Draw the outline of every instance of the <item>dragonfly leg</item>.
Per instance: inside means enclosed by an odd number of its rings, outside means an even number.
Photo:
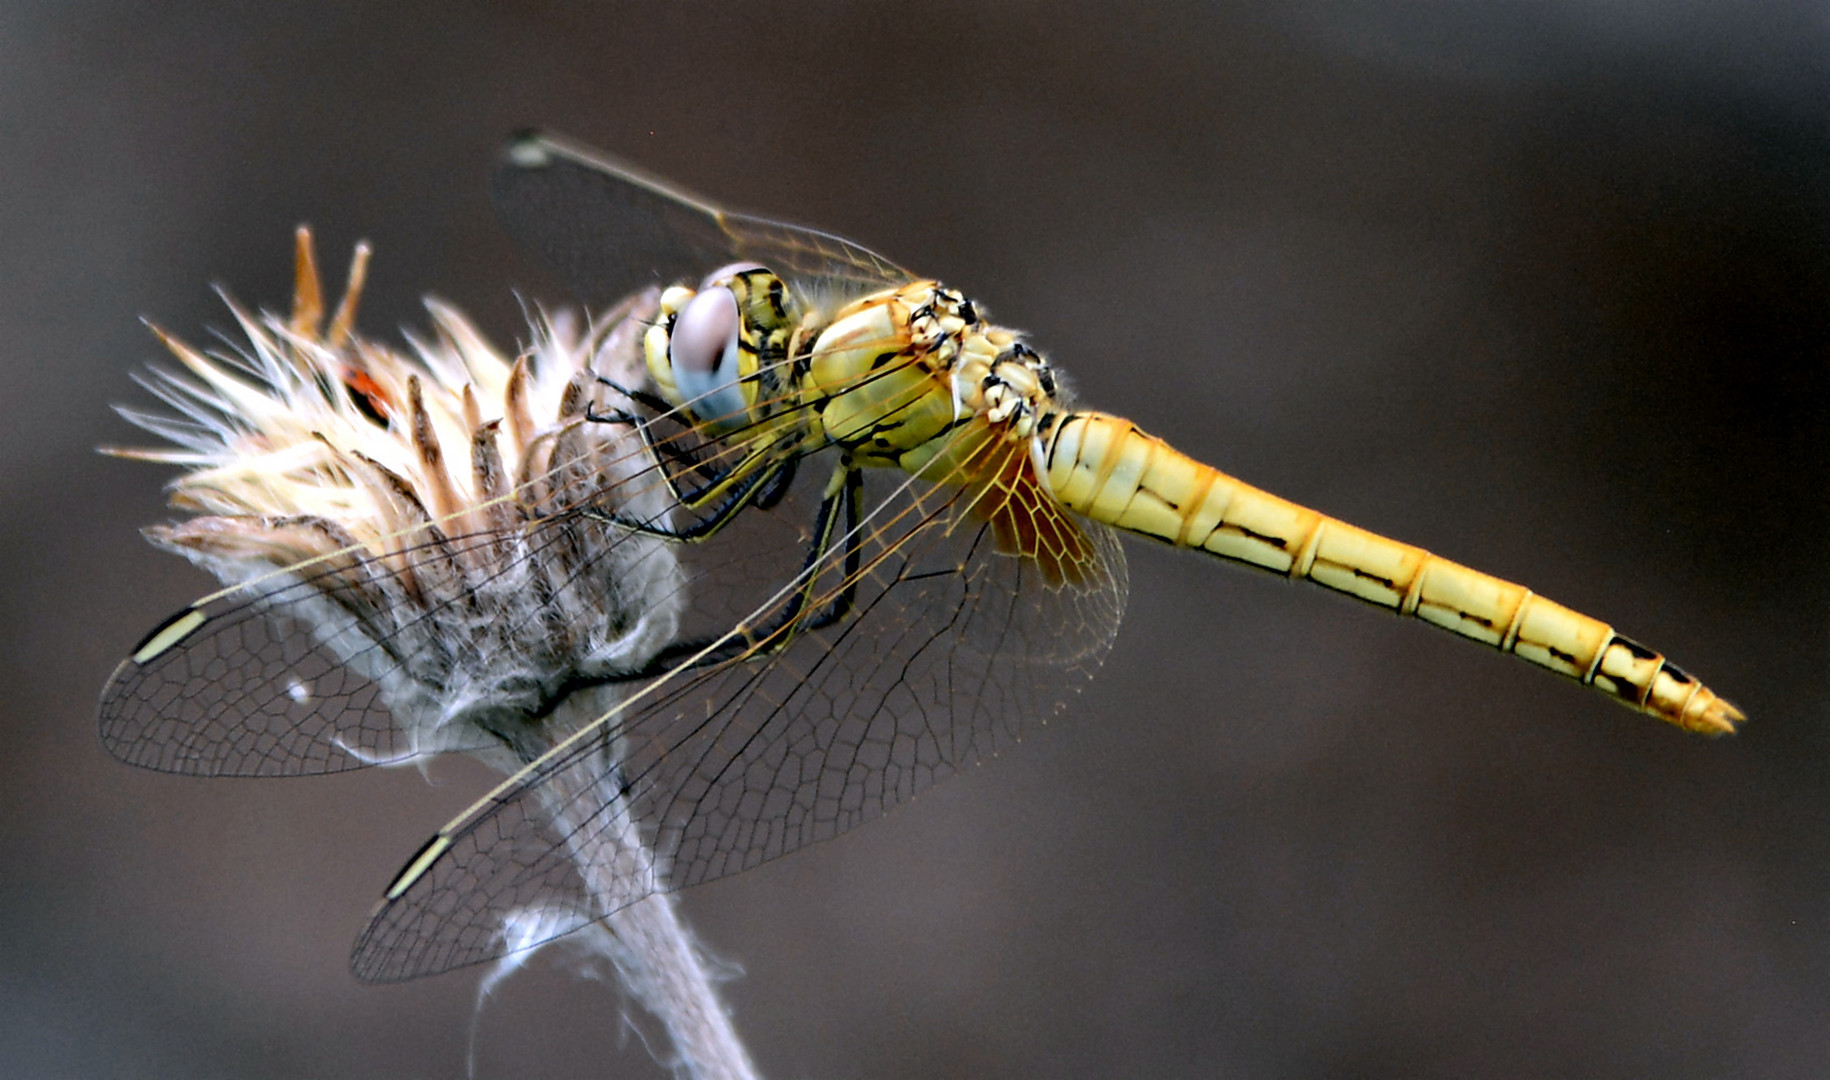
[[[596,423],[626,424],[635,429],[647,450],[657,463],[670,494],[677,504],[686,502],[675,477],[700,467],[702,463],[687,451],[668,440],[657,440],[650,429],[650,421],[646,418],[620,408],[601,413],[587,403],[586,421]],[[661,400],[643,392],[628,390],[598,375],[598,380],[651,409],[645,399]]]
[[[696,512],[726,494],[734,481],[740,481],[765,460],[780,456],[768,445],[758,446],[746,452],[742,459],[720,472],[714,472],[690,491],[682,490],[677,477],[690,472],[706,469],[706,462],[671,440],[657,438],[651,428],[652,420],[620,408],[601,413],[587,405],[586,420],[593,422],[627,424],[635,428],[645,447],[656,461],[675,504]],[[646,391],[629,389],[600,375],[596,380],[646,408],[664,415],[675,412],[664,400]],[[766,509],[778,503],[785,494],[793,475],[793,458],[789,457],[786,475],[778,475],[757,495],[756,504]]]
[[[593,376],[598,383],[611,389],[647,409],[658,414],[665,415],[674,411],[674,407],[663,398],[651,392],[638,388],[626,387],[607,377],[600,375]]]
[[[813,597],[822,566],[838,532],[840,518],[846,519],[846,579],[841,588],[841,597],[853,590],[854,563],[861,551],[856,521],[856,493],[861,484],[861,475],[856,466],[842,460],[837,466],[816,518],[815,532],[797,579],[800,583],[785,608],[764,627],[743,630],[747,652],[763,645],[766,652],[775,652],[787,647],[800,631],[811,628],[819,616],[798,627]]]
[[[774,654],[783,651],[804,632],[829,626],[843,620],[849,613],[856,594],[858,577],[862,561],[863,536],[859,526],[858,507],[863,475],[857,465],[842,461],[837,466],[816,520],[815,532],[797,580],[801,583],[785,607],[764,626],[755,628],[738,628],[744,641],[731,643],[732,654],[718,659]],[[809,612],[822,571],[836,536],[843,532],[842,581],[831,602],[818,612]]]
[[[862,485],[862,472],[853,468],[846,475],[842,494],[844,519],[845,553],[843,563],[843,582],[838,593],[823,611],[808,620],[803,629],[811,630],[823,628],[840,622],[849,614],[856,595],[862,558],[863,538],[859,523],[858,508]]]
[[[795,591],[781,610],[760,627],[739,627],[737,637],[715,648],[716,637],[675,643],[662,650],[640,669],[566,684],[565,692],[588,685],[655,678],[689,662],[695,668],[710,668],[745,656],[773,654],[785,648],[803,631],[831,625],[848,615],[856,591],[857,573],[862,559],[862,537],[857,524],[858,499],[862,484],[861,474],[855,465],[841,461],[820,508]],[[841,515],[845,517],[844,583],[832,603],[812,617],[806,613],[820,575],[819,570],[832,548]]]
[[[757,509],[766,510],[774,508],[788,492],[798,469],[799,457],[789,457],[764,485],[755,498],[754,505]]]
[[[693,668],[710,667],[740,656],[754,647],[753,642],[735,641],[708,653],[717,638],[707,638],[675,643],[662,649],[639,669],[595,675],[571,675],[542,697],[540,705],[525,711],[529,719],[537,722],[547,716],[572,694],[593,687],[660,677],[689,662]],[[678,542],[691,542],[709,537],[730,520],[753,499],[758,490],[769,485],[770,478],[788,467],[778,466],[750,477],[707,519],[685,530],[669,530],[648,522],[638,522],[587,509],[581,512],[587,519],[603,521],[631,531]],[[830,539],[831,496],[821,506],[820,518],[805,566],[814,566]],[[803,584],[791,606],[790,618],[796,617],[809,587]]]
[[[635,520],[585,507],[582,513],[586,518],[611,524],[632,532],[680,543],[698,542],[715,535],[742,510],[758,501],[761,494],[767,494],[778,500],[781,496],[774,491],[776,477],[789,466],[779,463],[756,465],[761,455],[756,455],[735,467],[716,486],[724,489],[722,501],[711,509],[706,516],[684,528],[673,528],[657,524],[655,519]],[[678,504],[694,510],[701,508],[683,499]]]

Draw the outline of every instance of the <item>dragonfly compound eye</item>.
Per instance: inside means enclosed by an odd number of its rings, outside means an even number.
[[[728,287],[713,287],[697,293],[678,314],[668,345],[673,377],[682,402],[699,419],[708,422],[737,418],[747,410],[740,384],[740,318],[736,297]]]

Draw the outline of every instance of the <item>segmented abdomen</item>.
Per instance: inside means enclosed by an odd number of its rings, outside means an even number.
[[[1044,463],[1053,497],[1070,510],[1123,530],[1313,582],[1484,643],[1598,689],[1626,705],[1692,731],[1719,735],[1733,730],[1744,714],[1655,652],[1618,634],[1608,625],[1543,598],[1528,589],[1346,523],[1257,489],[1183,454],[1121,418],[1094,412],[1061,414],[1049,431]]]

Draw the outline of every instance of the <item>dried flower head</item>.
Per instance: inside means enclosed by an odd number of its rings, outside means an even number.
[[[105,742],[128,761],[177,772],[254,775],[322,772],[461,749],[513,770],[613,708],[624,694],[606,675],[641,670],[678,636],[685,576],[669,544],[626,523],[667,524],[673,503],[614,386],[635,384],[641,371],[640,335],[657,303],[654,292],[634,296],[582,331],[572,318],[535,319],[532,346],[513,358],[495,349],[456,309],[429,301],[435,334],[404,353],[359,336],[353,328],[369,251],[357,246],[345,294],[327,321],[310,232],[297,231],[295,300],[288,316],[256,315],[229,301],[246,343],[207,355],[155,328],[184,370],[155,372],[140,381],[179,415],[120,410],[172,446],[109,452],[189,468],[171,484],[171,504],[196,516],[146,530],[151,540],[212,572],[227,585],[153,632],[127,665],[182,664],[176,676],[117,683],[101,714]],[[365,934],[354,963],[363,978],[391,979],[505,953],[504,974],[550,937],[604,919],[602,929],[577,940],[611,961],[626,990],[663,1021],[684,1075],[753,1076],[700,952],[660,888],[663,871],[628,807],[611,745],[607,754],[579,756],[540,787],[537,822],[566,838],[556,865],[545,847],[532,852],[526,889],[484,913],[461,891],[444,896],[430,943],[408,931]]]
[[[180,416],[121,409],[127,419],[171,442],[166,449],[112,449],[118,455],[189,467],[171,486],[171,503],[198,516],[146,530],[149,539],[217,575],[252,613],[215,631],[239,635],[214,651],[229,659],[264,653],[291,673],[283,694],[237,680],[231,662],[214,700],[185,707],[215,711],[186,738],[147,736],[140,763],[192,772],[251,774],[326,770],[455,749],[511,751],[505,766],[528,760],[553,739],[539,728],[571,690],[608,671],[637,669],[674,638],[682,593],[679,568],[667,544],[577,516],[583,506],[659,522],[669,511],[665,489],[642,480],[650,458],[629,425],[591,418],[606,389],[599,375],[633,382],[640,369],[639,337],[654,296],[638,294],[584,330],[572,318],[535,319],[533,345],[515,357],[499,352],[458,310],[428,300],[435,333],[404,353],[358,335],[353,326],[369,254],[358,245],[345,294],[327,320],[309,230],[297,233],[295,295],[289,315],[255,314],[229,301],[246,342],[229,351],[201,352],[155,327],[183,371],[156,370],[141,382]],[[276,633],[273,618],[302,633]],[[298,754],[322,758],[301,767]]]

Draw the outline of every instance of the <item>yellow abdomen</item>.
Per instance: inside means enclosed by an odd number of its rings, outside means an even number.
[[[1695,732],[1719,734],[1732,732],[1744,714],[1658,654],[1618,634],[1606,624],[1545,599],[1526,588],[1436,556],[1423,549],[1368,532],[1253,487],[1186,456],[1122,418],[1094,412],[1061,414],[1049,431],[1044,458],[1047,483],[1061,506],[1116,528],[1320,584],[1407,616],[1413,616],[1592,686],[1631,707]]]

